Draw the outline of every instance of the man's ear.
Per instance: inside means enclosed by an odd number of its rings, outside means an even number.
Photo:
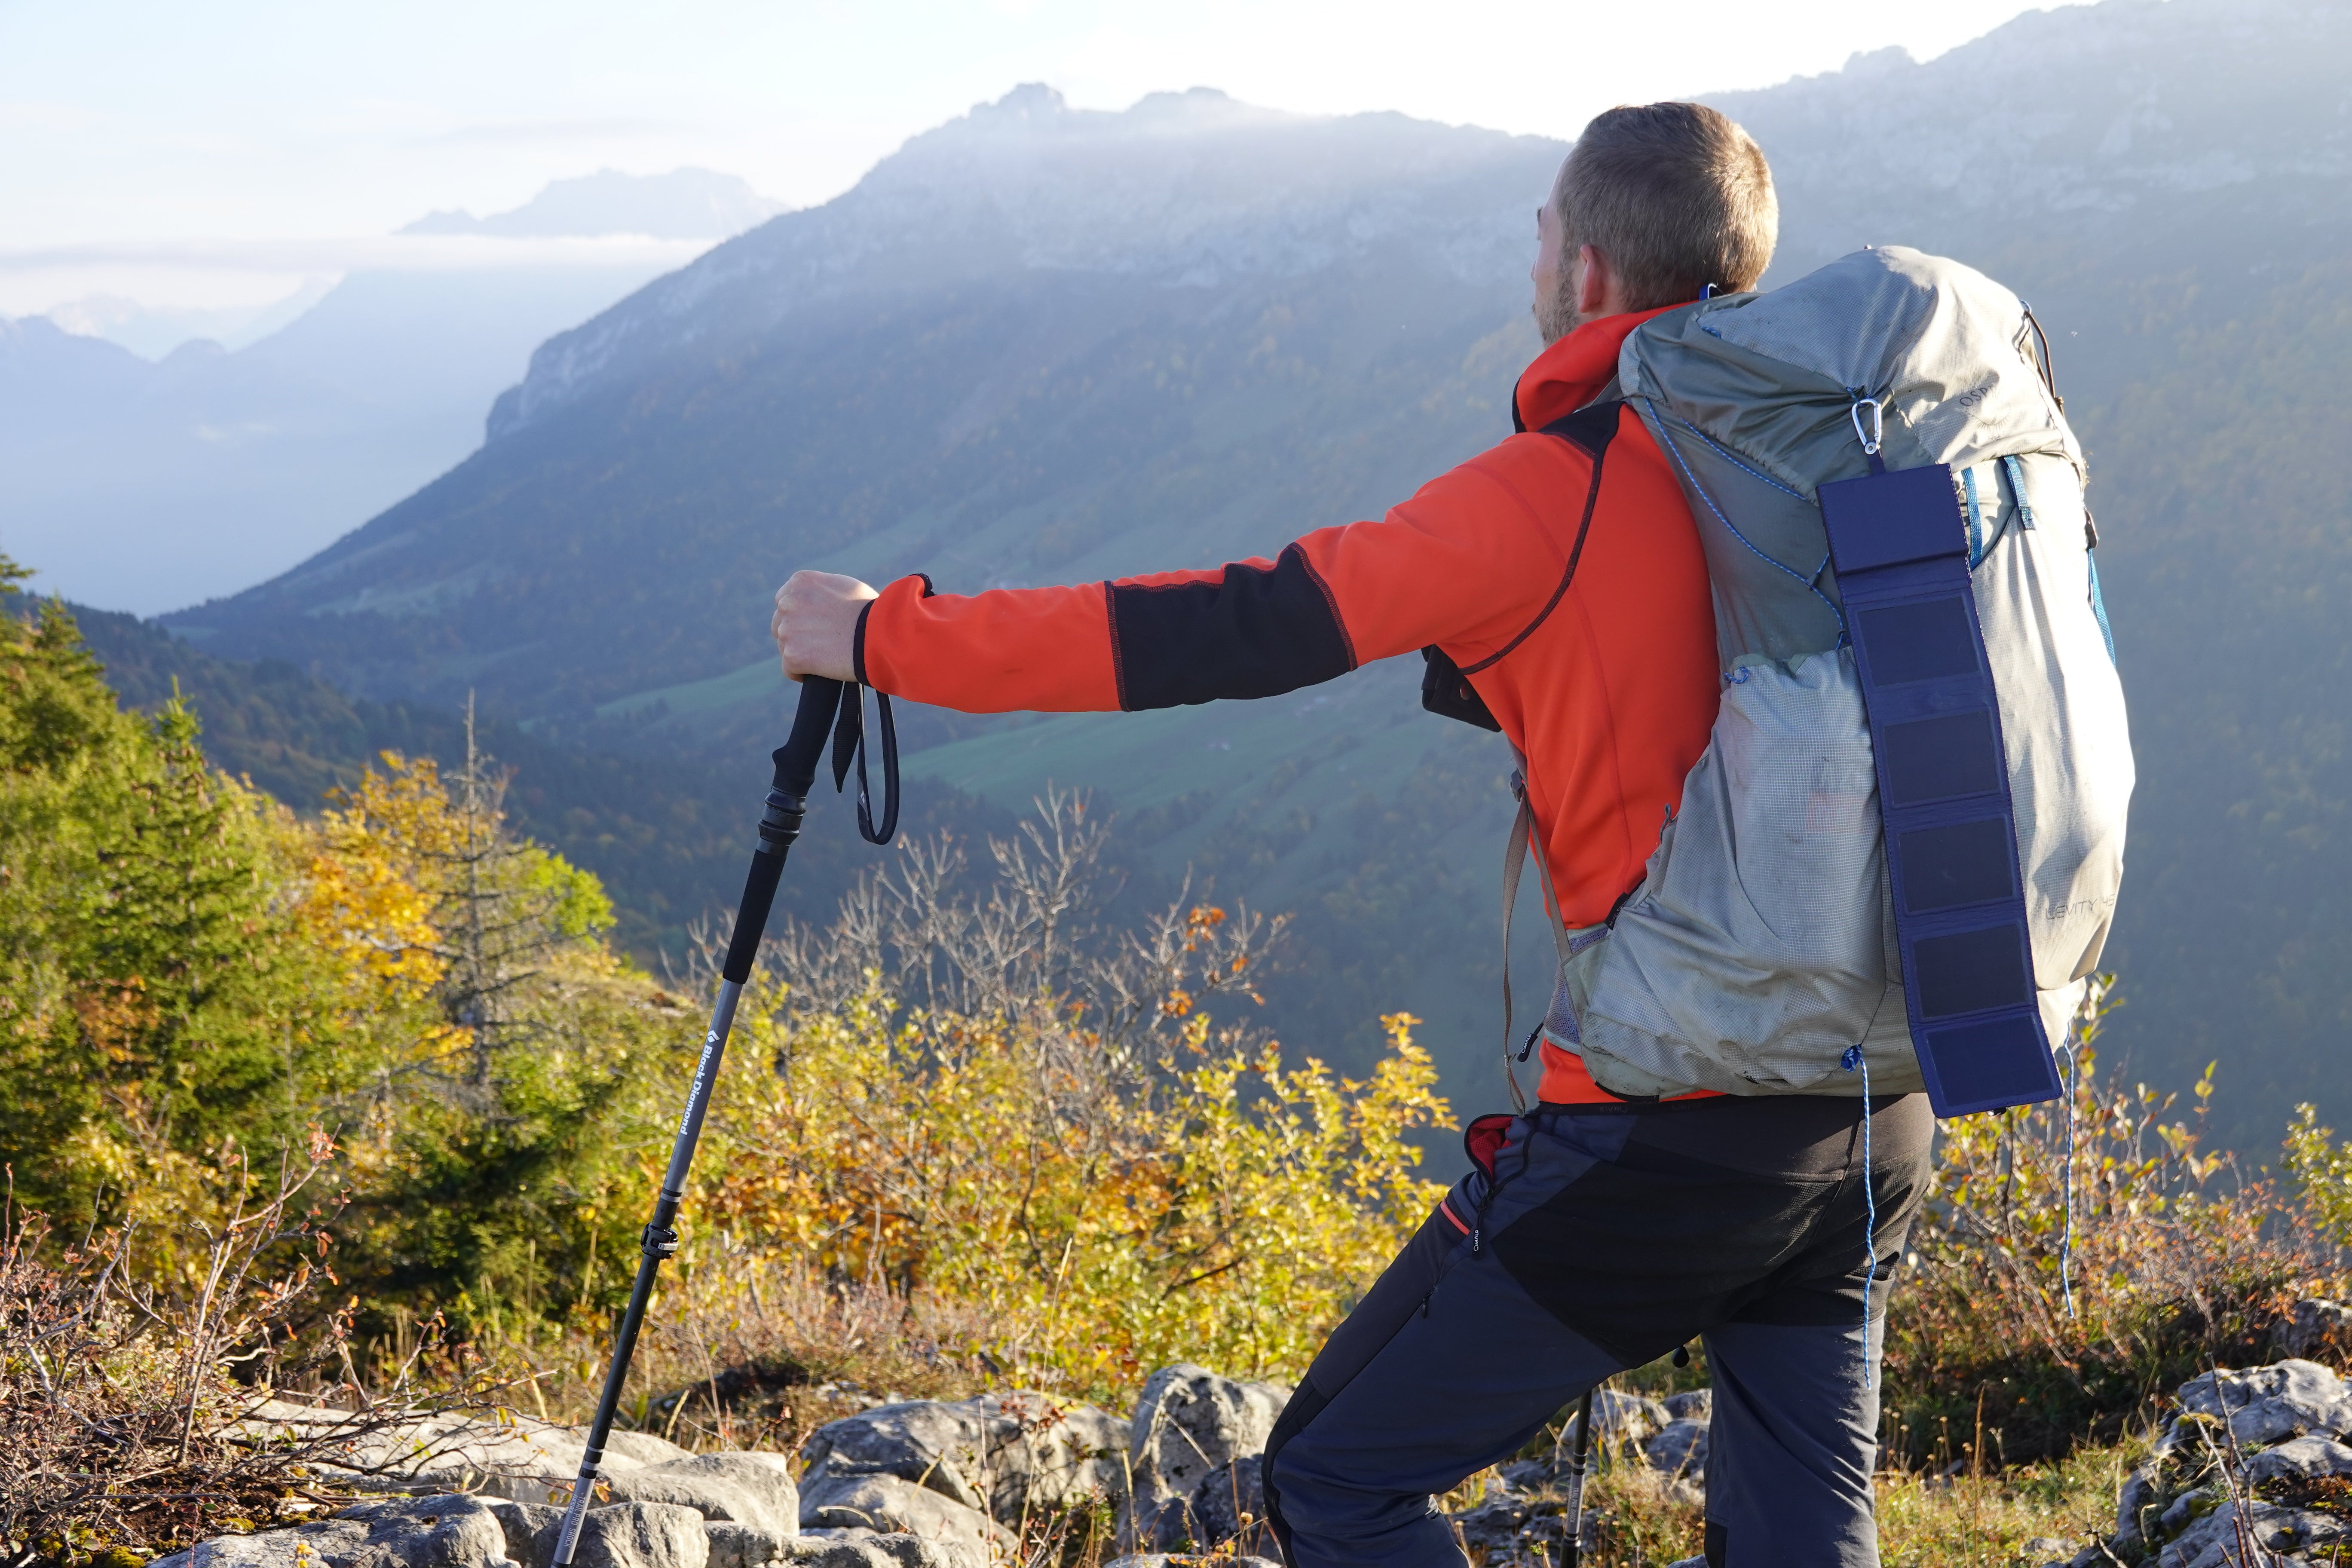
[[[1607,256],[1588,243],[1580,247],[1577,311],[1580,320],[1591,320],[1612,313],[1615,280]]]

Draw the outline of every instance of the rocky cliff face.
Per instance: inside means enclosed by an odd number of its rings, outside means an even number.
[[[2246,267],[2291,262],[2352,224],[2352,12],[2312,0],[2108,0],[2028,13],[1988,36],[1923,65],[1896,49],[1857,58],[1839,73],[1709,99],[1756,133],[1779,172],[1786,227],[1778,277],[1784,279],[1864,244],[1909,244],[1964,256],[2000,251],[2044,274],[2089,264],[2109,289],[2194,261],[2235,254]]]
[[[909,142],[836,202],[767,224],[541,347],[523,383],[501,397],[488,422],[494,442],[606,385],[625,384],[676,354],[719,355],[785,321],[908,289],[952,289],[1004,273],[1087,273],[1179,288],[1213,290],[1246,277],[1297,278],[1402,249],[1466,285],[1509,284],[1524,272],[1531,205],[1561,150],[1559,143],[1377,115],[1317,120],[1246,106],[1211,89],[1150,96],[1122,114],[1071,110],[1053,89],[1033,84]]]

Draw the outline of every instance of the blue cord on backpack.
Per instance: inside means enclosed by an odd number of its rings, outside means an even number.
[[[2063,1301],[2070,1320],[2078,1317],[2071,1274],[2075,1208],[2074,1193],[2079,1073],[2076,1049],[2080,1040],[2070,1026],[2070,1037],[2064,1051],[2067,1058],[2066,1088],[2068,1110],[2063,1192],[2064,1225],[2060,1253],[2060,1269]]]
[[[1873,1380],[1867,1343],[1871,1313],[1871,1297],[1875,1282],[1876,1260],[1874,1247],[1876,1229],[1874,1184],[1873,1179],[1872,1112],[1868,1067],[1860,1045],[1848,1047],[1842,1058],[1842,1067],[1849,1071],[1859,1069],[1862,1075],[1863,1104],[1864,1182],[1866,1205],[1866,1229],[1865,1248],[1869,1263],[1863,1297],[1863,1386],[1871,1386]]]

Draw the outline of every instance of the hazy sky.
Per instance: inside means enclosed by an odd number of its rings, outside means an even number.
[[[404,0],[399,5],[280,0],[0,0],[0,313],[23,313],[100,292],[185,306],[257,302],[378,253],[361,244],[437,206],[487,212],[519,205],[550,179],[609,166],[645,174],[693,163],[741,174],[769,195],[806,205],[835,195],[906,137],[1031,79],[1052,83],[1081,107],[1122,108],[1150,90],[1211,85],[1257,103],[1315,113],[1393,109],[1433,119],[1567,136],[1608,103],[1749,86],[1836,68],[1853,52],[1900,45],[1924,59],[2033,7],[2015,0],[1951,0],[1892,7],[1878,0],[1733,0],[1389,3],[1384,0]]]

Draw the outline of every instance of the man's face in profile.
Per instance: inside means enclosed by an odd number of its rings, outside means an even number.
[[[1569,244],[1559,211],[1557,180],[1553,192],[1537,212],[1538,254],[1529,274],[1534,289],[1533,311],[1543,342],[1549,347],[1580,324],[1576,303],[1581,281],[1580,258],[1576,248]]]

